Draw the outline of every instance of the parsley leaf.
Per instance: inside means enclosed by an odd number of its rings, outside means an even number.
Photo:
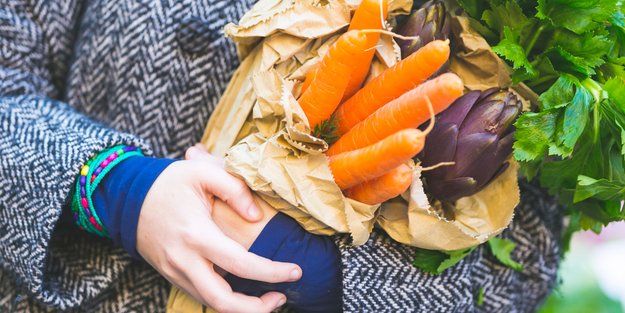
[[[505,239],[494,237],[487,241],[491,251],[496,258],[503,264],[511,268],[516,271],[523,271],[523,265],[515,261],[511,257],[511,253],[517,245],[513,242]]]
[[[625,75],[621,78],[614,78],[610,79],[606,82],[604,86],[604,90],[608,93],[609,97],[616,106],[623,112],[625,112]]]
[[[562,122],[558,124],[555,138],[557,138],[555,144],[563,153],[556,154],[565,157],[569,156],[573,151],[574,147],[585,128],[589,120],[589,114],[591,107],[594,102],[594,96],[577,81],[570,76],[561,76],[562,80],[569,80],[574,86],[575,91],[573,97],[570,98],[563,115]],[[564,91],[570,95],[570,91]]]
[[[603,22],[611,17],[618,0],[596,0],[592,1],[584,0],[538,0],[537,12],[536,16],[541,19],[547,19],[555,25],[560,25],[567,29],[579,34],[592,30],[602,25]]]
[[[574,55],[568,51],[559,46],[554,46],[544,51],[545,55],[549,58],[555,69],[561,72],[573,73],[581,75],[587,77],[596,73],[593,67],[587,64],[584,58],[579,56]]]
[[[492,29],[500,33],[504,33],[504,29],[506,28],[510,31],[514,31],[519,33],[531,22],[526,16],[517,2],[510,1],[500,5],[493,6],[491,10],[486,10],[482,15],[482,20]]]
[[[455,265],[472,252],[475,248],[475,247],[466,249],[446,252],[422,249],[417,249],[413,263],[414,266],[428,273],[436,275],[440,274],[447,269]]]
[[[547,91],[540,95],[540,105],[542,110],[548,110],[554,108],[561,108],[567,106],[571,101],[574,95],[575,87],[577,85],[579,85],[579,80],[572,76],[568,75],[562,75]]]
[[[499,42],[496,46],[492,47],[493,51],[495,52],[509,61],[513,63],[513,69],[517,70],[515,77],[517,77],[516,82],[537,77],[538,73],[527,58],[523,47],[519,43],[519,36],[512,31],[508,26],[504,26],[504,39]]]
[[[514,146],[514,155],[517,160],[522,161],[532,161],[542,158],[548,150],[549,145],[555,133],[558,115],[556,111],[546,111],[538,113],[526,113],[520,116],[515,123],[516,131],[514,136],[515,140]]]
[[[595,32],[588,32],[580,35],[563,29],[554,32],[551,44],[559,47],[570,54],[582,59],[583,64],[590,69],[601,65],[605,63],[604,57],[610,50],[612,43],[606,36],[598,34]]]
[[[592,197],[603,200],[619,201],[625,197],[625,182],[609,181],[611,180],[603,179],[598,180],[582,175],[578,176],[578,187],[575,193],[574,201],[578,202]]]

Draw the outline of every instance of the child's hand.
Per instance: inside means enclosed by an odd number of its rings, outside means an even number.
[[[224,234],[217,226],[211,216],[216,197],[224,201],[241,216],[250,221],[258,221],[262,219],[262,213],[254,202],[252,195],[246,185],[226,172],[219,159],[202,158],[175,162],[165,169],[150,188],[143,204],[137,229],[137,250],[143,257],[149,263],[171,282],[181,288],[200,301],[221,312],[268,312],[285,303],[285,296],[276,292],[270,292],[258,298],[235,293],[225,281],[215,270],[217,266],[239,277],[272,283],[298,280],[302,274],[301,268],[294,264],[274,262],[247,252],[246,248]],[[198,153],[191,148],[186,154]]]

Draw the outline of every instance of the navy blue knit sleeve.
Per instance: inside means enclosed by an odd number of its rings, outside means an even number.
[[[122,161],[109,172],[98,186],[92,196],[95,208],[104,225],[115,243],[122,246],[131,256],[137,259],[141,258],[136,249],[136,234],[139,215],[144,200],[153,183],[166,167],[176,160],[137,156]]]
[[[342,280],[341,263],[339,251],[333,240],[329,237],[310,234],[301,227],[296,221],[284,214],[278,213],[268,223],[250,248],[250,252],[275,261],[295,263],[302,267],[303,277],[298,282],[273,284],[243,279],[230,274],[225,277],[235,291],[254,296],[259,296],[269,291],[277,291],[283,293],[287,296],[287,305],[301,313],[342,312]]]

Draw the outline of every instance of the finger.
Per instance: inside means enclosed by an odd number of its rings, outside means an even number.
[[[258,297],[253,297],[233,292],[231,288],[226,281],[212,270],[212,264],[198,257],[197,261],[192,263],[192,268],[189,268],[187,277],[193,284],[195,289],[199,292],[200,298],[208,305],[219,312],[270,312],[285,303],[286,297],[279,293],[275,292]]]
[[[241,180],[231,175],[221,168],[211,163],[208,170],[202,170],[198,171],[202,183],[206,191],[213,194],[225,202],[243,218],[251,222],[259,221],[262,217],[263,213],[258,207],[248,186]]]
[[[193,285],[188,279],[186,273],[176,267],[168,267],[164,268],[157,269],[165,279],[166,279],[173,285],[184,291],[189,295],[195,299],[202,302],[201,295]]]
[[[195,288],[191,282],[186,279],[186,275],[183,275],[184,279],[173,281],[169,279],[167,280],[171,283],[188,294],[190,296],[198,301],[203,302],[203,300],[200,292]]]
[[[297,264],[281,262],[276,262],[249,252],[236,242],[219,231],[215,231],[214,233],[206,236],[212,239],[204,243],[206,247],[198,247],[198,249],[203,256],[211,261],[224,270],[237,276],[243,278],[271,283],[275,283],[296,281],[300,279],[302,275],[302,270]]]
[[[218,165],[223,168],[224,166],[224,162],[223,158],[216,157],[207,152],[200,144],[187,148],[185,155],[185,159],[190,160],[204,160]]]

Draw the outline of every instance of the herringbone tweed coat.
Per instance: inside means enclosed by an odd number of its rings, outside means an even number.
[[[80,167],[87,159],[105,147],[120,143],[139,145],[150,154],[161,157],[180,157],[186,148],[198,142],[208,118],[238,63],[234,46],[220,34],[225,23],[236,21],[254,3],[248,0],[0,0],[0,312],[48,312],[62,310],[73,312],[164,312],[169,284],[146,264],[132,260],[120,249],[107,240],[94,237],[59,221]],[[519,245],[512,255],[526,266],[520,273],[498,264],[486,248],[479,248],[455,267],[437,277],[425,274],[410,266],[413,249],[394,242],[377,230],[365,246],[349,248],[344,237],[336,238],[342,250],[345,312],[392,312],[411,311],[434,312],[533,312],[554,286],[558,261],[558,234],[561,229],[559,208],[539,189],[528,185],[523,187],[523,202],[511,227],[503,234]],[[483,304],[478,306],[477,295],[482,288],[484,296]]]

